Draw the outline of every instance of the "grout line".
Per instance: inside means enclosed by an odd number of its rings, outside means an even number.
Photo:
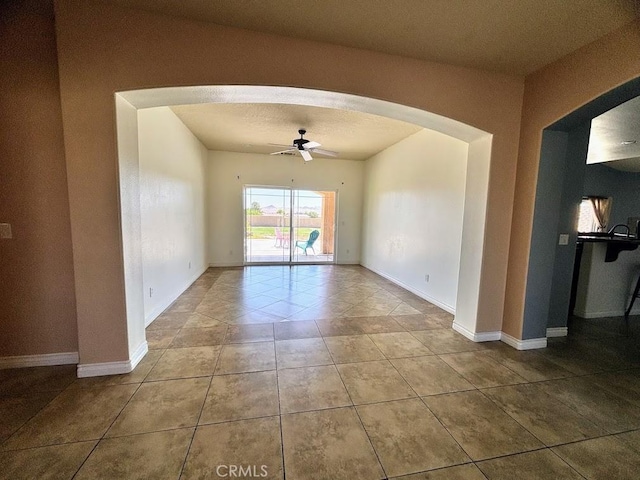
[[[371,447],[378,461],[384,475],[385,479],[389,477],[377,451],[374,445],[370,435],[366,428],[358,410],[355,405],[352,407],[355,412],[358,419],[363,429]]]
[[[553,448],[549,447],[548,450],[554,455],[562,462],[582,478],[586,480],[586,477],[580,473],[577,469],[566,460],[559,455]]]
[[[349,391],[339,370],[334,361],[334,367],[336,370],[343,386],[351,402],[351,406],[346,408],[352,408],[356,415],[363,429],[368,440],[369,444],[375,455],[379,465],[384,475],[385,480],[388,476],[380,459],[378,452],[377,452],[362,420],[357,409],[350,392]],[[333,360],[333,357],[325,342],[323,337],[322,340],[329,353]],[[346,407],[335,407],[338,408],[344,408]]]
[[[508,454],[498,455],[485,458],[478,460],[472,460],[474,464],[482,463],[492,461],[494,460],[507,458],[520,455],[548,450],[552,449],[549,447],[544,446],[528,450],[510,453]]]
[[[463,447],[460,443],[444,424],[436,414],[429,407],[426,402],[411,385],[408,381],[391,361],[388,361],[394,369],[411,389],[413,391],[417,398],[433,416],[447,433],[456,443],[460,448],[467,456],[472,462],[473,460],[471,456]]]
[[[39,414],[43,411],[59,397],[63,393],[72,386],[75,381],[67,385],[64,389],[59,391],[45,404],[39,409],[31,415],[16,428],[12,433],[7,436],[4,440],[0,441],[0,446],[4,445],[28,423]],[[12,396],[0,397],[0,400],[8,398],[9,399],[25,397],[30,397],[25,394]],[[49,393],[50,392],[35,392],[39,394]],[[0,452],[4,451],[0,447]]]
[[[72,478],[76,477],[80,470],[99,445],[105,438],[107,434],[112,427],[125,409],[142,386],[142,382],[140,382],[132,394],[128,399],[109,425],[104,431],[104,432],[97,441],[91,451],[83,461],[74,474]]]
[[[213,375],[214,375],[224,347],[222,345],[217,355],[216,360],[205,395],[203,399],[202,405],[195,424],[192,435],[181,466],[178,478],[180,478],[182,475],[186,466],[186,463],[189,456],[190,452],[200,421],[209,393],[213,379]],[[227,326],[224,333],[223,338],[223,342],[229,327]],[[206,291],[208,292],[212,287],[211,287]],[[215,280],[212,285],[213,286],[215,284]]]
[[[178,331],[173,337],[168,348],[158,349],[152,349],[155,351],[161,350],[162,352],[156,360],[151,366],[141,382],[133,382],[129,384],[105,385],[99,385],[83,387],[74,387],[76,381],[72,382],[61,390],[56,392],[52,399],[41,407],[18,427],[13,433],[0,444],[4,444],[20,431],[29,423],[64,393],[77,389],[79,391],[86,389],[110,387],[123,387],[138,384],[131,395],[106,429],[100,438],[88,440],[64,442],[5,451],[32,450],[53,445],[62,445],[78,443],[89,441],[95,441],[96,443],[91,451],[86,457],[74,475],[75,477],[84,464],[93,453],[102,440],[109,438],[119,438],[147,434],[164,431],[184,429],[185,427],[157,430],[114,437],[106,437],[106,435],[133,399],[144,383],[149,383],[165,381],[179,380],[187,378],[199,378],[197,377],[180,377],[173,379],[164,379],[146,382],[147,379],[157,364],[164,356],[168,349],[181,348],[184,347],[172,347],[171,344],[182,331],[185,327],[186,323],[176,329],[164,329]],[[585,340],[589,341],[598,339],[589,332],[583,331],[581,337],[579,332],[578,342],[575,341],[567,343],[567,350],[563,350],[559,351],[562,357],[555,358],[551,355],[546,355],[541,351],[538,356],[556,365],[567,372],[568,376],[560,378],[529,381],[523,377],[526,382],[514,385],[539,385],[548,384],[553,386],[574,379],[583,379],[591,383],[596,376],[609,374],[622,373],[632,371],[638,371],[639,366],[631,364],[625,362],[625,365],[616,367],[611,361],[611,356],[617,357],[621,354],[614,349],[607,354],[606,360],[608,360],[607,367],[602,371],[583,373],[576,373],[566,368],[556,360],[562,360],[566,352],[571,353],[572,349],[577,349],[578,352],[584,352],[586,347],[581,341]],[[197,314],[212,318],[226,325],[224,334],[225,338],[230,328],[229,323],[219,319],[196,311],[196,310],[202,303],[207,295],[216,285],[228,290],[237,290],[237,277],[226,279],[222,277],[225,272],[240,272],[240,274],[258,272],[254,267],[245,267],[236,269],[222,269],[208,268],[203,276],[208,274],[207,278],[212,281],[197,287],[206,287],[206,291],[203,295],[196,294],[192,297],[187,294],[183,298],[187,299],[192,298],[195,300],[200,299],[199,305],[195,307],[192,312],[176,312],[190,315]],[[358,273],[358,268],[341,267],[340,272],[355,272],[354,275],[360,275],[361,280],[355,280],[351,277],[347,278],[346,276],[339,277],[332,283],[331,277],[325,275],[321,272],[338,272],[337,267],[329,265],[322,268],[322,271],[305,277],[323,279],[322,285],[334,285],[339,283],[347,288],[354,288],[360,285],[369,285],[374,284],[378,292],[383,291],[395,296],[394,290],[385,288],[386,283],[378,280],[375,276],[365,275]],[[411,386],[391,361],[396,359],[388,356],[382,353],[386,361],[388,361],[403,379],[417,396],[404,399],[397,399],[371,403],[362,405],[370,405],[393,402],[418,398],[443,426],[448,433],[455,439],[434,413],[429,408],[425,399],[432,397],[430,396],[421,397]],[[326,336],[321,334],[321,336],[312,338],[321,338],[327,349],[332,360],[334,369],[337,371],[343,386],[347,392],[353,407],[368,438],[370,443],[373,447],[371,440],[362,420],[359,415],[357,407],[360,405],[355,405],[341,375],[337,366],[342,364],[336,364],[334,359],[327,347],[325,339],[340,336],[328,335]],[[530,452],[537,451],[546,449],[550,450],[563,461],[565,461],[552,449],[559,446],[572,444],[592,440],[597,438],[616,437],[621,433],[640,431],[640,429],[631,429],[624,432],[610,433],[608,432],[598,436],[581,439],[552,446],[527,451]],[[488,394],[489,390],[506,387],[508,385],[503,385],[492,387],[480,388],[473,385],[473,389],[467,391],[478,391],[498,408],[505,413],[519,425],[536,438],[537,437],[513,417],[495,401]],[[279,413],[281,440],[281,448],[283,467],[284,473],[284,446],[282,426],[282,417],[283,415],[280,404],[280,393],[278,376],[278,372],[285,369],[279,369],[276,355],[275,363],[276,385],[278,397]],[[196,431],[197,431],[208,395],[212,385],[213,376],[212,374],[200,411],[188,449],[180,472],[184,469]],[[275,275],[269,278],[262,278],[256,283],[261,284],[277,283],[277,278],[290,278],[290,282],[296,281],[291,274],[293,269],[298,273],[306,267],[303,265],[298,267],[288,267],[289,275]],[[623,399],[625,402],[630,403],[627,399],[609,388],[601,387],[593,382],[593,387],[604,392],[608,396]],[[489,355],[492,360],[516,374],[504,361],[503,357],[496,357]],[[561,397],[554,394],[549,394],[554,400],[564,405],[574,409],[569,401],[565,400]],[[335,317],[347,322],[354,320],[359,317],[343,317],[345,312],[341,312]],[[483,459],[482,461],[517,455],[528,452],[518,452],[516,453]],[[216,370],[225,345],[221,345],[214,369],[214,375]],[[275,324],[280,322],[267,322],[264,324],[271,324],[273,329],[274,336],[273,345],[275,350]],[[325,409],[320,409],[310,410],[306,412],[320,411],[332,409],[345,408],[343,405],[342,407],[332,407]],[[414,334],[417,330],[409,330],[403,327],[404,331],[410,333],[416,340],[420,341]],[[332,290],[328,298],[332,298],[339,294],[340,290]],[[489,350],[475,349],[468,352],[480,352],[484,354],[489,354]],[[402,302],[410,304],[411,297],[406,298],[402,297],[398,297]],[[592,356],[587,359],[590,365],[597,365]],[[319,323],[323,320],[317,319],[312,319],[319,331]],[[355,335],[363,335],[370,339],[372,334],[363,332]],[[425,329],[424,331],[438,330],[451,328],[442,326],[444,327],[433,329]],[[298,290],[292,290],[290,289],[291,283],[289,283],[285,288],[292,291],[294,295]],[[434,351],[435,356],[442,360],[441,356],[449,354],[449,352],[436,355]],[[446,395],[459,392],[448,392],[432,396],[435,396]],[[257,292],[256,294],[271,297],[263,292]],[[459,352],[450,352],[451,354],[464,353],[468,350],[464,350]],[[26,395],[9,395],[8,398],[18,397]],[[394,318],[390,313],[389,315],[379,315],[383,317]],[[600,425],[593,424],[604,432],[606,432]],[[272,297],[270,298],[274,298],[274,303],[283,299]],[[231,304],[238,303],[234,300],[225,302]],[[364,363],[366,362],[348,362],[344,364]],[[375,293],[367,296],[367,298],[375,297]],[[258,311],[261,309],[249,309],[249,311]],[[420,315],[430,315],[421,311]],[[273,286],[272,290],[278,289],[278,286]],[[272,416],[254,417],[259,418],[273,417]],[[236,375],[237,373],[223,374],[226,375]],[[217,422],[212,424],[227,423],[228,422]],[[262,269],[261,271],[255,275],[262,275]],[[600,325],[593,325],[597,328],[601,328]],[[290,367],[293,368],[309,368],[307,367]],[[167,309],[175,304],[175,300]],[[431,355],[421,355],[418,357],[427,356],[433,356]],[[255,373],[253,372],[242,372],[242,374],[247,373]],[[374,452],[377,457],[377,453],[374,447]],[[272,342],[270,340],[261,343]],[[592,423],[587,417],[583,417]],[[161,329],[150,329],[153,330],[163,330]],[[365,282],[361,284],[357,281]],[[603,327],[602,331],[607,331]],[[378,457],[379,464],[382,465]],[[382,361],[380,360],[370,360],[373,361]],[[256,342],[248,342],[251,344]]]
[[[280,393],[279,380],[278,357],[276,348],[275,339],[273,345],[274,349],[275,367],[276,386],[276,390],[278,401],[278,416],[280,432],[281,450],[281,460],[282,464],[283,480],[286,480],[285,456],[284,451],[284,436],[282,422],[282,411]],[[274,339],[275,337],[275,327],[274,329]]]
[[[478,387],[478,392],[486,399],[490,402],[500,411],[507,415],[507,417],[511,419],[534,438],[543,446],[547,447],[544,441],[540,438],[533,432],[531,431],[516,418],[509,413],[505,408],[496,401],[495,401],[488,395],[482,390]]]
[[[471,462],[475,462],[469,453],[447,427],[444,423],[429,406],[423,397],[418,397],[423,404],[447,433],[467,456]]]

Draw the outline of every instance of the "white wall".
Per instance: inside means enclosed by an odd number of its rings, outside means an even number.
[[[455,311],[461,250],[468,144],[438,132],[423,130],[371,157],[366,163],[363,226],[363,242],[362,265],[389,278],[450,311]],[[429,275],[429,282],[425,282],[425,275]]]
[[[469,142],[466,164],[466,183],[464,195],[464,210],[462,228],[462,242],[458,280],[458,288],[455,306],[455,318],[453,327],[475,341],[483,341],[491,339],[477,330],[484,245],[491,151],[493,139],[492,135],[487,135]],[[494,332],[501,330],[502,318],[501,313],[495,309],[491,309],[494,317],[489,323],[485,318],[485,328],[490,325],[494,325]]]
[[[338,191],[337,234],[337,263],[359,263],[360,258],[362,204],[362,189],[364,162],[358,161],[316,158],[306,163],[298,156],[272,156],[268,155],[210,151],[208,180],[209,198],[209,260],[211,265],[218,266],[243,265],[243,185],[281,186],[311,190]]]
[[[140,202],[144,306],[146,323],[151,322],[193,282],[208,266],[206,247],[206,192],[207,150],[168,107],[138,110],[140,183]]]
[[[640,270],[640,250],[621,252],[617,260],[613,262],[604,262],[607,247],[605,243],[592,243],[586,242],[584,246],[583,254],[581,260],[579,281],[576,296],[575,315],[584,318],[599,318],[623,315],[632,295]],[[640,315],[640,299],[635,302],[632,315]]]
[[[121,213],[121,230],[123,250],[123,256],[130,260],[124,263],[124,283],[126,299],[127,332],[128,346],[128,358],[132,370],[146,352],[148,348],[145,335],[145,320],[143,295],[140,289],[143,274],[141,266],[142,253],[140,241],[141,235],[139,219],[140,205],[140,196],[139,183],[140,179],[137,110],[120,95],[116,95],[117,128]],[[95,370],[87,366],[81,355],[78,367],[78,377],[105,374],[105,372]],[[79,334],[90,335],[90,333],[79,330]]]

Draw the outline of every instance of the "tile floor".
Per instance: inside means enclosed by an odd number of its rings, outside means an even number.
[[[518,352],[499,342],[475,344],[451,330],[452,316],[361,267],[331,266],[210,269],[147,329],[150,352],[131,375],[76,380],[73,366],[0,371],[0,479],[182,479],[203,478],[376,479],[404,477],[410,479],[640,479],[640,358],[636,332],[620,335],[620,319],[572,322],[568,339],[553,339],[545,350]]]

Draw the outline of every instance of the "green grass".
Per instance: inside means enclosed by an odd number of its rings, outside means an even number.
[[[247,238],[254,239],[275,239],[275,227],[247,227]],[[294,232],[296,236],[296,240],[307,240],[311,232],[317,228],[309,228],[305,227],[296,229],[294,227]]]

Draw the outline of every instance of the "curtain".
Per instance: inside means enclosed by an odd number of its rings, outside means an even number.
[[[606,231],[609,220],[610,213],[611,207],[611,198],[599,197],[588,197],[592,205],[595,217],[597,223],[598,231]]]

